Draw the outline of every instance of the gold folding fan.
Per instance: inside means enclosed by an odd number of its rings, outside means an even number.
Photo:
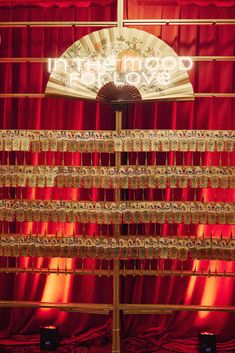
[[[109,103],[123,103],[139,101],[172,100],[190,100],[194,99],[193,89],[189,79],[186,63],[178,56],[171,47],[161,40],[153,35],[141,30],[125,28],[111,28],[97,31],[85,36],[73,44],[57,59],[50,59],[49,64],[50,75],[45,92],[47,96],[60,96],[102,101]]]

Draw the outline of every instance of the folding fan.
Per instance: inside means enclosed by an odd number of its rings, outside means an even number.
[[[172,100],[190,100],[194,99],[193,89],[189,79],[186,63],[181,60],[170,46],[163,41],[153,35],[141,30],[125,28],[110,28],[93,32],[77,41],[64,52],[60,58],[56,59],[50,59],[49,64],[50,77],[46,89],[46,95],[60,96],[102,101],[110,103],[121,103],[137,101]]]

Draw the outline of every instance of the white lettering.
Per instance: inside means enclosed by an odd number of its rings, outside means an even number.
[[[85,66],[84,64],[86,70],[89,71],[93,70],[92,69],[92,67],[94,71],[99,72],[102,66],[100,62],[100,59],[94,60],[90,60],[88,59],[85,64]]]
[[[95,74],[94,74],[90,72],[86,72],[82,74],[81,77],[81,82],[86,85],[93,85],[96,81],[96,79]]]
[[[55,58],[57,59],[49,58],[47,64],[48,73],[58,73],[58,76],[61,81],[66,78],[68,81],[67,85],[74,86],[77,81],[85,85],[94,85],[101,87],[107,82],[113,81],[115,85],[122,85],[126,84],[133,85],[138,85],[143,84],[150,85],[153,81],[160,85],[165,86],[169,85],[171,82],[171,76],[169,72],[173,70],[188,71],[192,68],[193,62],[190,57],[178,57],[174,56],[156,57],[141,58],[140,56],[124,56],[120,59],[113,55],[110,56],[103,59],[99,58],[93,60],[86,58]],[[62,75],[62,73],[66,73],[68,75]]]
[[[80,71],[78,72],[82,71],[82,64],[83,64],[88,60],[81,58],[74,58],[76,59],[72,59],[72,60],[76,67],[76,70]]]
[[[73,85],[73,81],[75,81],[79,80],[79,75],[76,73],[71,73],[69,76],[70,87],[71,86]]]
[[[111,71],[115,71],[116,63],[116,61],[114,57],[109,57],[103,61],[103,66],[104,70]]]
[[[170,84],[170,78],[171,78],[170,74],[166,72],[161,72],[163,73],[159,73],[157,79],[158,83],[162,85],[166,86]]]
[[[114,79],[114,84],[117,85],[124,85],[125,83],[126,82],[120,81],[120,79],[117,73],[115,72],[114,71],[113,81]]]
[[[191,58],[189,57],[180,57],[180,63],[179,67],[181,71],[188,71],[192,68],[193,64],[193,62]]]
[[[175,58],[171,56],[167,56],[162,59],[162,68],[166,70],[174,70],[176,68],[177,64],[177,62]]]
[[[130,72],[132,73],[128,73],[126,76],[126,82],[131,85],[138,85],[140,83],[141,79],[140,75],[139,74],[135,72]]]
[[[68,62],[68,60],[66,59],[58,58],[60,59],[55,59],[54,62],[54,66],[53,71],[60,71],[67,72]]]
[[[124,70],[123,72],[130,71],[141,71],[141,58],[132,56],[125,56],[122,61],[122,65]]]
[[[153,73],[150,77],[149,79],[145,73],[144,71],[143,74],[142,74],[145,81],[148,85],[151,83],[154,78],[155,74]]]
[[[150,71],[153,71],[159,68],[159,58],[157,57],[149,57],[151,58],[147,58],[144,63],[145,68]]]
[[[109,79],[109,75],[105,73],[103,74],[101,74],[97,76],[97,83],[98,87],[102,87],[107,81]]]
[[[52,71],[52,67],[53,59],[52,58],[48,58],[48,63],[47,68],[49,73],[53,72]]]

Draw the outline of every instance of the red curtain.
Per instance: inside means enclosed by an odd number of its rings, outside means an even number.
[[[170,315],[123,316],[121,322],[123,352],[197,352],[197,333],[202,330],[213,330],[218,336],[218,351],[235,351],[235,343],[233,326],[234,316],[228,313],[201,313],[176,312]],[[0,128],[7,129],[115,129],[114,114],[110,106],[60,98],[28,99],[7,99],[0,99]],[[198,98],[193,102],[171,102],[129,105],[123,123],[125,128],[181,129],[235,129],[234,117],[235,109],[234,98]],[[235,305],[234,278],[213,278],[125,277],[121,279],[120,297],[122,303],[163,303],[217,305]],[[39,325],[58,324],[63,337],[67,337],[67,342],[76,340],[81,344],[98,339],[104,346],[110,342],[111,317],[60,312],[56,310],[1,309],[0,334],[0,344],[38,343]],[[112,303],[112,277],[24,274],[19,275],[1,274],[0,299],[69,302],[81,302]],[[116,1],[110,1],[7,1],[0,0],[0,21],[116,21]],[[86,34],[99,28],[80,27],[50,28],[0,28],[1,41],[0,52],[1,57],[59,57],[66,48]],[[229,25],[193,26],[168,26],[147,26],[137,27],[156,35],[166,42],[180,55],[218,55],[231,56],[235,55],[235,27]],[[235,18],[235,1],[156,1],[125,1],[125,16],[130,19],[145,18]],[[43,93],[48,79],[46,64],[36,63],[5,63],[0,65],[0,93]],[[235,84],[234,62],[196,62],[189,76],[196,92],[234,92]],[[235,271],[234,263],[212,262],[202,261],[196,264],[192,261],[183,263],[184,269],[217,267],[218,271]],[[234,201],[235,193],[230,190],[225,193],[220,190],[215,193],[210,190],[204,190],[197,193],[197,198],[207,201],[220,200]],[[65,267],[65,260],[52,259],[49,264],[47,259],[36,259],[35,266]],[[215,225],[213,232],[218,236],[223,230],[224,236],[230,236],[233,227]],[[176,190],[174,197],[179,200],[183,197],[191,199],[195,196],[191,190]],[[28,188],[23,191],[26,198],[40,198],[43,194],[38,190]],[[88,197],[83,191],[70,190],[68,198],[78,199]],[[206,165],[210,158],[216,166],[219,162],[219,154],[204,155],[203,161]],[[49,224],[41,224],[39,231],[55,232],[58,226]],[[213,230],[207,226],[200,226],[189,231],[208,234]],[[164,268],[181,268],[182,263],[165,261]],[[18,260],[21,266],[31,266],[33,260],[29,258]],[[43,163],[40,156],[29,157],[28,163]],[[26,223],[23,227],[23,232],[36,231],[32,224]],[[162,230],[165,235],[172,229],[165,225]],[[98,200],[101,195],[95,191],[91,197]],[[72,231],[67,224],[64,229],[59,228],[58,231]],[[44,197],[51,198],[50,191],[46,189]],[[172,196],[168,189],[164,195],[166,199]],[[67,267],[73,265],[73,260],[67,259]],[[6,259],[1,259],[1,266],[6,266]],[[161,163],[165,163],[165,156],[160,156]],[[51,197],[59,198],[56,190]],[[151,193],[147,191],[147,197],[151,200]],[[223,155],[222,161],[225,165],[227,161]],[[10,263],[14,263],[15,259],[8,259]],[[92,265],[87,259],[86,266]],[[156,197],[162,197],[159,192]]]

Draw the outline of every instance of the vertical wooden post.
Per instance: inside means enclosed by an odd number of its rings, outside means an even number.
[[[113,288],[113,322],[112,345],[112,353],[120,353],[120,311],[119,307],[120,301],[120,261],[115,259],[114,261]],[[117,0],[117,27],[123,27],[123,5],[124,0]],[[115,110],[116,128],[116,132],[120,132],[122,128],[122,110]],[[121,164],[121,152],[115,152],[115,165],[118,169]],[[121,190],[116,188],[115,193],[115,200],[116,204],[119,204],[121,199]],[[121,227],[120,223],[115,226],[115,236],[117,239],[120,235]]]
[[[117,27],[123,27],[123,20],[124,4],[124,0],[118,0],[117,3]]]
[[[120,307],[119,309],[120,299],[119,283],[120,277],[120,263],[119,259],[115,259],[114,262],[113,288],[113,322],[112,345],[112,353],[120,353]],[[122,111],[115,110],[116,128],[116,132],[120,132],[122,128]],[[119,168],[121,164],[121,152],[115,152],[115,167]],[[117,205],[121,202],[121,191],[119,188],[115,190],[115,201]],[[115,236],[117,239],[120,235],[121,229],[121,224],[117,224],[115,227]]]

